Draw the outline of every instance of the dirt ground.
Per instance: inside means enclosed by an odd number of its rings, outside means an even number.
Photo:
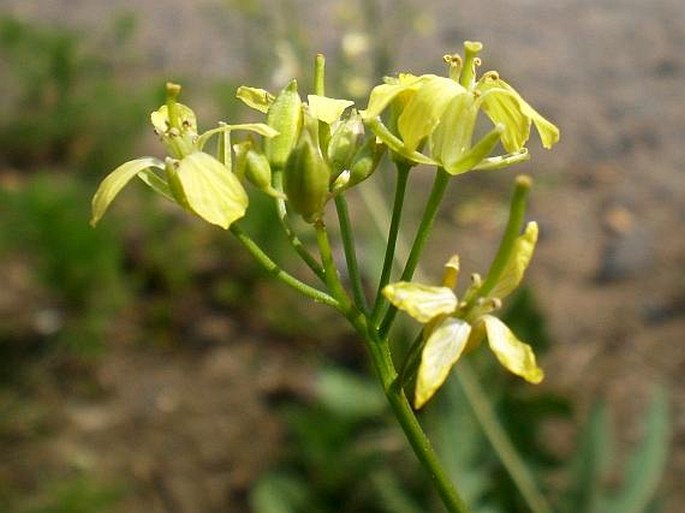
[[[666,385],[670,392],[673,426],[673,449],[666,480],[669,494],[668,513],[680,513],[685,497],[682,485],[685,481],[685,361],[685,239],[679,226],[685,222],[685,146],[682,135],[685,131],[685,11],[680,0],[485,0],[457,2],[438,0],[422,3],[432,30],[405,35],[394,59],[401,70],[439,71],[439,56],[458,49],[465,38],[485,42],[484,66],[495,68],[562,129],[562,141],[553,151],[535,150],[532,161],[520,168],[536,179],[530,215],[541,224],[542,236],[529,277],[550,325],[554,346],[544,362],[547,387],[577,396],[581,412],[594,397],[610,400],[625,444],[639,438],[641,417],[652,382]],[[297,356],[263,340],[256,343],[230,319],[208,319],[208,336],[229,337],[233,343],[216,345],[204,354],[134,354],[116,350],[103,363],[99,377],[108,393],[106,401],[89,404],[63,397],[57,398],[66,428],[46,445],[57,461],[68,456],[73,464],[136,476],[142,492],[120,510],[135,513],[219,511],[229,495],[243,490],[277,448],[280,427],[269,418],[264,397],[293,368],[302,368]],[[161,11],[130,0],[108,1],[106,9],[133,8],[140,14],[140,39],[159,55],[163,68],[179,67],[202,74],[214,61],[222,65],[241,42],[222,46],[210,37],[216,29],[206,14],[215,2],[166,2],[175,7]],[[454,227],[448,210],[440,234],[456,233],[459,245],[472,248],[464,265],[477,269],[496,241],[497,230],[480,219]],[[336,45],[320,22],[339,2],[302,2],[302,17],[313,24],[311,38],[324,49]],[[63,1],[19,2],[0,0],[0,6],[21,15],[64,20]],[[67,23],[93,27],[105,12],[88,8],[89,2],[71,2]],[[175,23],[185,20],[184,38],[161,43],[154,26]],[[458,249],[447,234],[434,243],[437,262]],[[212,394],[208,390],[225,390],[247,382],[256,386],[240,388],[240,394]],[[250,451],[233,450],[248,443]]]

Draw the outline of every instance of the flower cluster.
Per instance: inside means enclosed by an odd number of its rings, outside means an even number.
[[[150,115],[152,123],[168,153],[167,158],[144,157],[124,163],[105,178],[94,196],[91,224],[95,225],[124,186],[136,176],[157,192],[210,223],[226,228],[245,215],[249,200],[243,184],[247,180],[267,194],[288,202],[289,208],[309,222],[320,220],[326,203],[330,198],[363,181],[375,171],[386,148],[390,149],[394,159],[403,159],[412,165],[425,164],[438,166],[455,175],[471,170],[502,168],[529,158],[526,146],[532,124],[536,127],[544,147],[550,148],[559,138],[559,130],[543,117],[493,70],[476,79],[476,70],[482,45],[475,42],[466,42],[464,59],[457,55],[445,56],[450,76],[400,74],[371,90],[367,108],[359,112],[350,108],[354,102],[312,94],[303,103],[294,80],[276,96],[263,89],[241,86],[236,96],[249,106],[266,115],[265,123],[235,124],[219,123],[218,127],[199,134],[194,111],[177,101],[181,86],[167,83],[167,102]],[[478,114],[481,110],[493,121],[495,127],[474,144],[474,131]],[[251,138],[231,146],[231,132],[244,130],[263,137],[262,145]],[[215,135],[219,139],[217,157],[204,151],[205,144]],[[507,153],[499,156],[489,156],[499,142]],[[274,173],[282,173],[282,185],[275,184]],[[372,133],[365,138],[365,126]]]

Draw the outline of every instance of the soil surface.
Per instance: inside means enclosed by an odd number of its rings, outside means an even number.
[[[680,513],[684,501],[685,463],[685,301],[685,238],[679,226],[685,225],[685,146],[682,135],[685,131],[685,12],[681,0],[486,0],[455,2],[438,0],[421,4],[421,26],[406,33],[392,58],[398,70],[440,72],[440,55],[459,49],[466,38],[485,42],[484,67],[496,69],[543,113],[562,127],[562,141],[551,153],[534,148],[532,161],[518,169],[531,174],[536,182],[529,215],[540,223],[542,236],[529,278],[548,320],[554,345],[543,363],[547,376],[545,386],[574,396],[583,412],[595,397],[610,400],[625,447],[640,436],[640,418],[653,383],[663,383],[670,391],[673,426],[673,448],[665,485],[668,491],[667,513]],[[85,403],[62,396],[47,399],[63,417],[60,430],[45,445],[55,460],[98,469],[109,475],[134,475],[142,489],[120,512],[190,512],[235,511],[228,507],[277,452],[281,428],[269,417],[266,398],[286,372],[300,377],[306,368],[295,352],[238,330],[231,319],[218,318],[207,329],[232,342],[217,344],[201,354],[112,351],[98,372],[108,399]],[[140,52],[157,56],[160,67],[205,76],[228,73],[246,42],[230,38],[212,14],[219,12],[219,1],[167,1],[163,10],[131,0],[96,2],[58,0],[27,2],[2,0],[0,6],[16,15],[92,28],[117,8],[129,8],[139,16]],[[482,270],[498,237],[501,216],[488,220],[464,217],[455,202],[469,203],[456,187],[432,245],[437,266],[455,251],[463,252],[467,272]],[[313,46],[325,50],[336,48],[342,35],[339,23],[329,30],[323,21],[340,12],[340,2],[300,2],[295,2]],[[465,177],[465,191],[492,185],[492,192],[482,191],[492,202],[504,202],[510,178],[505,172],[485,178]],[[165,38],[159,27],[178,27],[184,37]]]

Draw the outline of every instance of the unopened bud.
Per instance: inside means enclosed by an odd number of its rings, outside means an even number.
[[[236,173],[239,177],[243,176],[258,189],[274,197],[285,197],[282,193],[273,188],[271,180],[272,178],[272,173],[270,165],[265,155],[254,148],[252,141],[246,141],[233,146],[236,156]]]
[[[313,130],[305,129],[302,133],[298,144],[292,151],[286,162],[283,174],[284,190],[287,196],[289,204],[293,211],[301,215],[305,221],[312,223],[320,218],[329,192],[330,169],[322,156],[315,138],[312,134]]]
[[[375,171],[379,164],[386,147],[384,144],[377,142],[376,137],[370,137],[359,149],[353,158],[350,168],[350,175],[349,186],[355,185],[367,179]]]
[[[285,164],[291,151],[297,142],[302,126],[302,102],[297,90],[297,83],[294,79],[281,92],[270,106],[267,115],[267,124],[279,132],[277,136],[265,140],[264,145],[265,154],[273,168],[282,168]]]
[[[349,169],[353,158],[358,150],[361,143],[364,131],[363,124],[361,116],[354,110],[345,121],[340,122],[332,134],[328,145],[327,152],[328,161],[331,167],[333,180],[338,177],[342,171]]]

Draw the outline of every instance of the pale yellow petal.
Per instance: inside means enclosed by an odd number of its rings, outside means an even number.
[[[273,95],[264,89],[245,86],[240,86],[236,92],[236,97],[248,106],[263,113],[267,113],[268,109],[275,99]]]
[[[180,123],[183,130],[188,132],[197,133],[197,123],[194,111],[186,105],[180,103],[176,103],[176,108],[180,118]],[[150,120],[158,134],[164,134],[170,127],[167,105],[162,105],[158,110],[154,111],[150,114]]]
[[[421,408],[434,394],[440,388],[447,378],[451,369],[462,353],[468,340],[472,327],[466,322],[460,319],[448,317],[431,332],[422,351],[421,362],[418,371],[414,402],[415,408]]]
[[[196,152],[189,155],[180,161],[177,172],[177,176],[179,180],[189,207],[199,216],[209,222],[226,229],[236,220],[244,216],[248,203],[248,197],[238,178],[220,162],[209,154],[202,152]]]
[[[485,325],[489,346],[501,364],[511,372],[534,384],[541,382],[544,376],[543,372],[537,365],[535,355],[531,347],[527,344],[519,340],[504,323],[494,316],[486,315],[480,318]]]
[[[371,92],[368,105],[366,109],[359,112],[363,119],[373,119],[379,116],[392,101],[399,95],[404,92],[418,89],[423,78],[407,74],[402,74],[395,83],[387,83],[376,86]]]
[[[337,99],[316,95],[308,95],[308,99],[309,111],[312,117],[330,125],[340,118],[345,109],[353,105],[353,101],[341,99]]]
[[[106,211],[112,201],[128,182],[140,173],[149,168],[153,168],[164,169],[164,165],[159,159],[151,157],[144,157],[127,162],[118,167],[102,180],[92,200],[92,215],[90,223],[93,227],[97,224]]]
[[[523,234],[516,238],[509,258],[501,274],[501,277],[494,287],[488,295],[492,297],[502,299],[507,296],[519,285],[532,258],[538,237],[538,225],[535,221],[528,223]]]
[[[405,145],[409,151],[415,150],[421,141],[437,127],[446,109],[452,100],[461,95],[467,95],[466,89],[450,78],[431,75],[426,75],[421,86],[407,103],[398,119],[398,130]]]
[[[457,306],[457,299],[451,288],[431,286],[408,282],[398,282],[386,286],[382,292],[394,306],[406,312],[421,323],[425,323],[439,315],[453,313]]]

